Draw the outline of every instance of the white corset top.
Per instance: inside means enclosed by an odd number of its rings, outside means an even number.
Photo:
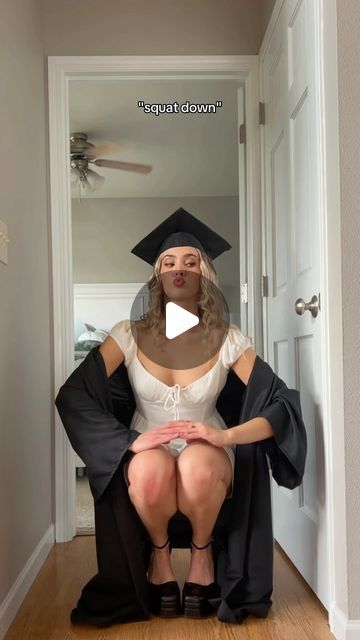
[[[227,373],[220,360],[206,373],[189,385],[182,387],[178,384],[168,386],[148,372],[136,355],[128,367],[129,379],[133,389],[136,401],[137,413],[148,422],[147,427],[158,426],[171,420],[188,419],[199,421],[206,421],[216,414],[216,422],[220,424],[222,420],[215,408],[218,396],[226,381]],[[141,425],[140,431],[143,431],[144,423],[140,424],[137,418],[137,428]]]
[[[137,346],[133,337],[129,320],[123,320],[116,324],[111,330],[109,335],[114,339],[123,351],[128,372],[129,381],[132,387],[136,403],[136,408],[131,422],[130,427],[142,433],[147,430],[160,426],[171,420],[186,419],[205,422],[210,426],[221,428],[226,428],[224,421],[216,409],[216,404],[218,397],[226,382],[229,368],[240,356],[246,349],[252,346],[251,340],[240,332],[237,326],[230,325],[228,334],[219,352],[219,358],[209,371],[193,382],[183,387],[178,384],[171,386],[165,384],[148,371],[140,361],[137,355]]]

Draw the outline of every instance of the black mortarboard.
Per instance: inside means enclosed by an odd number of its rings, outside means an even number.
[[[205,253],[212,259],[214,259],[225,251],[231,249],[231,245],[223,238],[187,211],[180,207],[139,242],[131,251],[134,254],[148,263],[153,265],[160,254],[168,248],[180,246],[192,246],[196,247]]]

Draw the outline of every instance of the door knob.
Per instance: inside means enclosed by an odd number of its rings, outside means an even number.
[[[302,298],[298,298],[295,303],[295,310],[298,315],[303,315],[306,310],[310,311],[313,317],[316,317],[320,308],[319,300],[317,296],[313,295],[310,302],[306,303]],[[319,296],[320,299],[320,293]]]

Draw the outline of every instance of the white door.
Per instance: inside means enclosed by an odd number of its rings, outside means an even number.
[[[266,358],[276,373],[290,386],[299,390],[303,415],[308,441],[308,451],[304,478],[301,486],[293,490],[280,487],[272,480],[273,529],[275,538],[324,605],[329,609],[327,546],[326,526],[325,465],[323,424],[322,351],[322,319],[320,282],[322,259],[322,249],[320,241],[319,156],[319,122],[317,68],[317,26],[316,14],[317,0],[285,0],[261,63],[262,94],[265,105],[265,120],[263,140],[265,235],[265,256],[264,273],[268,275],[268,296],[264,298],[264,313],[266,320]],[[295,301],[300,298],[308,304],[315,294],[320,302],[320,310],[315,318],[307,308],[301,316],[295,312]]]

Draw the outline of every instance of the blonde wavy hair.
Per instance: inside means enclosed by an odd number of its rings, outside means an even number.
[[[194,251],[197,253],[200,263],[200,290],[198,304],[198,313],[200,321],[203,325],[207,337],[209,338],[215,328],[226,328],[225,315],[227,311],[227,305],[218,287],[218,277],[214,266],[210,258],[202,251],[194,247]],[[154,265],[154,270],[147,283],[149,292],[149,302],[148,311],[140,317],[146,328],[155,333],[164,334],[165,330],[165,310],[166,298],[160,273],[163,253],[159,255]]]

